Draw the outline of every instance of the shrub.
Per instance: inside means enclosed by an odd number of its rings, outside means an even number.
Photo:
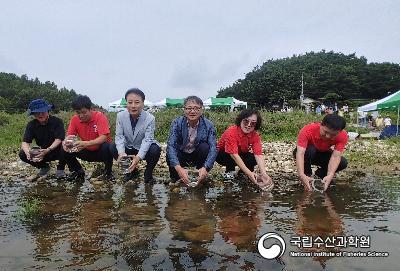
[[[10,115],[3,111],[0,111],[0,126],[3,126],[9,123]]]

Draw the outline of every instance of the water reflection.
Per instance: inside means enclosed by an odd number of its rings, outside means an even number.
[[[162,231],[164,225],[160,216],[159,200],[155,195],[153,191],[154,187],[142,184],[133,186],[126,189],[122,206],[119,211],[117,227],[121,241],[120,250],[121,248],[121,255],[128,265],[132,267],[142,266],[143,262],[150,257],[151,251],[157,247],[155,240],[160,232]]]
[[[112,237],[109,233],[113,226],[113,205],[111,199],[112,194],[107,189],[106,192],[92,193],[85,193],[91,190],[90,184],[84,184],[90,187],[67,183],[54,186],[46,182],[40,182],[24,192],[22,197],[29,198],[35,197],[41,199],[42,203],[42,207],[40,216],[30,221],[27,221],[28,228],[34,238],[36,245],[34,252],[34,256],[39,260],[46,262],[48,257],[52,255],[61,258],[67,257],[71,260],[65,266],[90,266],[95,264],[110,247]],[[59,250],[63,250],[60,255]]]
[[[315,243],[312,248],[307,248],[303,247],[301,251],[310,252],[319,252],[323,251],[328,252],[336,252],[337,248],[326,247],[324,242],[328,237],[337,236],[344,236],[345,229],[344,228],[344,224],[340,216],[336,211],[331,199],[329,193],[319,194],[305,191],[297,197],[296,207],[295,208],[297,216],[295,232],[295,236],[302,236],[313,237],[313,239],[320,237],[322,242],[321,246],[315,246]],[[325,262],[332,257],[314,257],[314,260],[318,261],[322,267],[325,267]]]
[[[25,221],[29,233],[33,235],[36,246],[34,250],[34,256],[39,260],[55,254],[57,251],[57,246],[70,236],[71,225],[73,222],[73,210],[76,205],[77,199],[77,190],[67,191],[61,187],[50,187],[47,183],[41,182],[34,186],[28,187],[28,189],[22,193],[22,198],[28,199],[31,198],[37,198],[41,200],[43,208],[41,208],[40,216],[30,220]]]
[[[173,236],[171,240],[178,240],[174,244],[167,249],[169,253],[174,268],[179,270],[190,267],[202,265],[209,255],[208,251],[204,244],[209,244],[213,241],[216,230],[216,218],[213,216],[211,203],[205,201],[205,189],[192,190],[185,194],[171,193],[170,200],[165,212],[165,217],[169,224],[170,230]]]
[[[95,185],[86,182],[82,185],[49,182],[27,183],[0,183],[1,195],[0,214],[3,220],[0,226],[0,256],[7,261],[0,262],[0,269],[128,269],[147,270],[162,269],[166,270],[223,269],[229,270],[246,269],[250,270],[271,269],[317,270],[321,268],[342,269],[344,259],[323,257],[305,258],[291,258],[287,252],[284,256],[285,266],[273,261],[266,261],[257,252],[258,237],[269,231],[280,232],[288,241],[291,236],[318,236],[322,238],[358,234],[371,235],[376,250],[384,249],[394,253],[399,249],[394,245],[387,245],[400,240],[397,227],[400,216],[399,207],[400,179],[383,179],[367,177],[361,179],[337,183],[333,189],[324,194],[305,192],[290,179],[279,181],[272,193],[263,194],[246,186],[231,185],[175,190],[161,184],[151,186],[140,183],[110,183]],[[39,198],[43,201],[40,216],[30,220],[3,219],[10,216],[18,210],[18,199]],[[374,265],[364,259],[349,262],[354,268],[367,269]],[[291,246],[289,250],[312,251],[336,251],[328,247],[298,248]],[[393,270],[397,261],[393,256],[382,260]]]
[[[263,206],[262,207],[264,197],[259,194],[249,191],[244,186],[242,190],[236,192],[226,193],[221,196],[216,204],[215,210],[215,214],[219,219],[218,224],[218,228],[225,241],[236,246],[237,250],[252,251],[256,251],[257,232],[262,223],[260,215],[261,215]],[[232,199],[236,199],[233,202]]]
[[[107,252],[112,242],[113,236],[108,233],[113,231],[112,230],[114,224],[113,213],[113,203],[111,199],[112,195],[111,191],[97,193],[85,194],[77,203],[74,209],[75,218],[72,230],[70,234],[70,248],[69,252],[73,253],[77,257],[74,257],[74,264],[81,266],[90,266],[100,259],[102,252]]]

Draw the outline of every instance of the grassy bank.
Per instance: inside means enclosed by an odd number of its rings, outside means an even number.
[[[288,113],[273,113],[262,110],[263,124],[260,132],[264,141],[270,142],[275,141],[295,141],[299,130],[306,124],[315,121],[320,121],[322,116],[311,114],[307,115],[300,111]],[[0,111],[0,157],[6,154],[15,153],[19,150],[22,138],[26,124],[31,118],[24,114],[8,114]],[[171,122],[176,117],[182,114],[182,109],[170,109],[158,111],[154,114],[156,118],[156,132],[155,137],[160,142],[166,142],[169,132]],[[218,138],[226,128],[234,123],[237,113],[233,113],[206,111],[204,115],[213,122],[216,128]],[[55,115],[61,118],[64,122],[66,128],[74,112],[62,112]],[[107,113],[110,123],[113,136],[115,132],[115,127],[116,113]],[[391,140],[386,140],[386,144],[392,145],[394,150],[399,149],[400,139],[393,139]],[[355,132],[355,128],[348,126],[346,130]],[[352,158],[362,159],[362,156],[359,156],[355,153]]]
[[[282,113],[273,113],[262,111],[263,123],[261,134],[264,141],[273,141],[294,140],[300,128],[305,124],[314,121],[320,120],[322,116],[310,115],[306,115],[302,112]],[[24,114],[8,114],[0,111],[0,148],[4,149],[11,148],[19,148],[26,124],[31,118]],[[158,141],[162,142],[166,142],[169,133],[170,125],[173,119],[182,114],[182,109],[169,109],[159,111],[154,114],[156,118],[156,132],[155,136]],[[218,138],[226,128],[234,123],[237,113],[229,113],[206,111],[205,114],[214,124],[216,127]],[[64,122],[66,128],[74,112],[62,112],[54,115],[60,117]],[[111,125],[112,135],[115,135],[115,127],[116,113],[107,113]]]
[[[292,141],[296,139],[299,130],[306,124],[315,121],[320,121],[324,117],[312,114],[304,114],[304,112],[298,111],[287,113],[273,113],[266,111],[262,111],[263,124],[260,132],[264,141]],[[0,148],[9,147],[19,147],[25,127],[28,121],[32,119],[25,114],[8,114],[0,111]],[[173,119],[182,114],[182,109],[166,109],[154,113],[156,120],[156,131],[155,136],[158,141],[163,142],[167,140],[171,123]],[[213,122],[216,128],[218,138],[226,128],[233,124],[237,114],[236,112],[231,113],[210,111],[205,111],[205,116]],[[72,112],[62,112],[53,115],[60,117],[64,122],[66,129],[69,122],[74,113]],[[115,133],[115,127],[116,113],[107,113],[110,123],[113,137]],[[346,131],[354,131],[354,128],[347,126]]]

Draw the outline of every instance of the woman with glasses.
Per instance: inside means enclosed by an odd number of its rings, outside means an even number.
[[[264,156],[263,157],[261,138],[257,131],[261,128],[262,119],[260,114],[257,110],[245,109],[238,114],[235,123],[237,125],[230,126],[222,135],[217,145],[218,153],[216,161],[227,168],[223,178],[228,179],[234,179],[235,166],[239,166],[240,172],[245,174],[251,182],[261,187],[267,185],[272,186],[272,181],[266,172]],[[254,168],[257,164],[258,166],[260,174],[259,175],[254,172]]]

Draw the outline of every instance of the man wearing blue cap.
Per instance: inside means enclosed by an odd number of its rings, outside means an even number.
[[[23,138],[19,155],[21,160],[39,169],[38,175],[39,177],[46,176],[50,169],[48,161],[60,160],[57,166],[56,177],[59,178],[64,177],[65,160],[64,159],[61,150],[61,143],[64,139],[65,135],[64,125],[62,120],[54,116],[50,116],[49,112],[53,107],[53,105],[49,104],[43,99],[37,99],[30,102],[28,109],[29,115],[33,115],[34,119],[27,124]],[[34,139],[36,144],[41,148],[38,155],[33,160],[30,154],[31,144]]]

